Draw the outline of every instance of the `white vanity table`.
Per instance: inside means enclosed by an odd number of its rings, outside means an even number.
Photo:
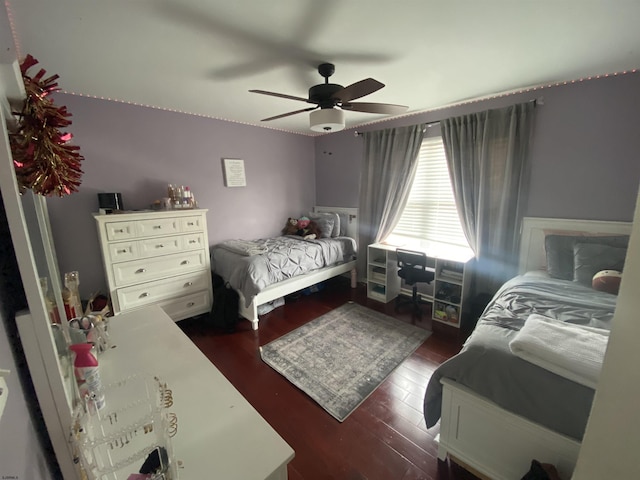
[[[231,480],[287,480],[287,463],[294,457],[294,451],[273,429],[180,329],[161,308],[155,305],[120,314],[110,319],[109,325],[111,342],[116,347],[100,355],[99,359],[102,379],[107,384],[136,373],[156,375],[173,391],[173,406],[167,410],[176,413],[178,420],[178,430],[172,441],[175,459],[183,463],[177,474],[180,480],[220,479]]]

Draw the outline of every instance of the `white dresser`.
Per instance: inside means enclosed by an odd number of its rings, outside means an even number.
[[[109,292],[115,314],[153,304],[159,305],[175,321],[210,311],[212,304],[212,293],[210,263],[206,218],[207,209],[130,212],[105,215],[94,214],[97,225],[103,260]]]

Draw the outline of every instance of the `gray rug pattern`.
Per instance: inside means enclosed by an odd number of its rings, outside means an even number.
[[[260,351],[263,360],[292,383],[306,393],[335,418],[341,422],[373,392],[402,361],[410,355],[430,336],[430,332],[355,303],[349,302],[279,338],[261,347]]]

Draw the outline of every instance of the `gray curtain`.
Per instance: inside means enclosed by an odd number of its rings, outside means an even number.
[[[534,122],[535,102],[529,102],[500,109],[486,111],[441,121],[442,135],[456,202],[463,230],[476,256],[476,277],[472,291],[494,293],[502,283],[517,273],[520,225],[528,194],[529,173],[528,152]]]
[[[359,203],[359,253],[357,266],[361,276],[366,274],[366,249],[368,245],[383,240],[391,233],[399,220],[406,203],[417,166],[417,159],[426,126],[425,124],[364,133],[364,159],[361,173]]]

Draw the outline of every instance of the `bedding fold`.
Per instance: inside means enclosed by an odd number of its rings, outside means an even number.
[[[509,348],[513,354],[531,363],[582,385],[595,389],[597,385],[608,340],[609,331],[598,328],[572,324],[560,321],[537,314],[531,314],[520,331],[516,334],[509,344]]]

